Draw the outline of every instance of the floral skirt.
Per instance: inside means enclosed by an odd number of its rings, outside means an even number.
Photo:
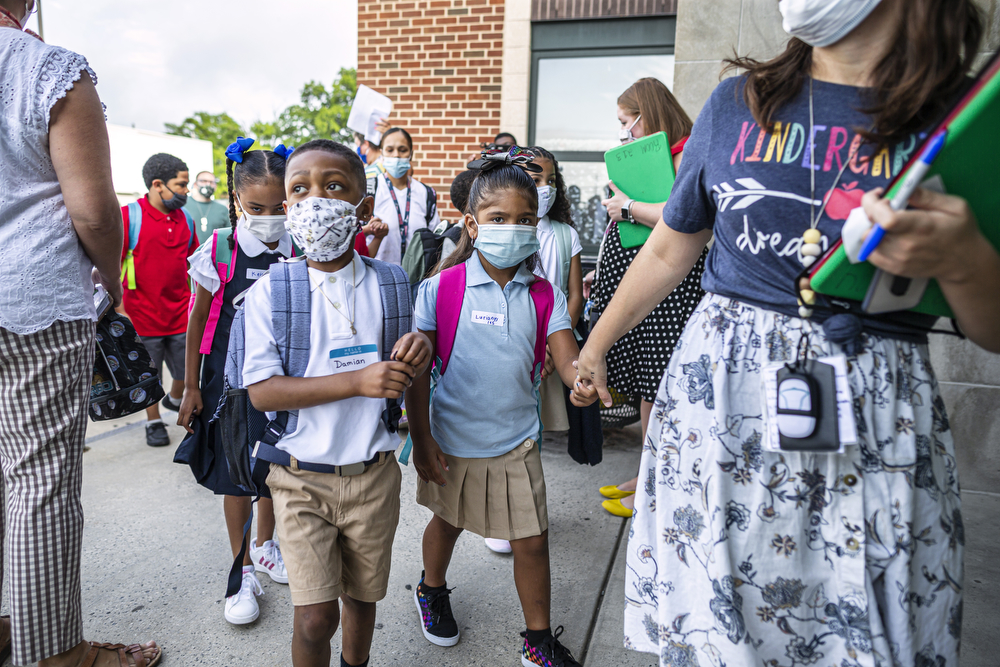
[[[964,535],[952,435],[926,346],[866,335],[858,355],[847,358],[860,444],[848,446],[842,455],[768,451],[762,444],[761,373],[771,363],[792,360],[801,335],[808,334],[810,357],[840,354],[840,347],[825,340],[821,326],[709,293],[692,315],[661,383],[645,439],[627,555],[625,647],[659,654],[661,666],[834,666],[838,667],[957,666],[961,623]]]

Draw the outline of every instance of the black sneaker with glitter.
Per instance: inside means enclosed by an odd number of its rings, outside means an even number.
[[[520,633],[525,640],[522,648],[521,661],[523,667],[583,667],[573,657],[571,653],[558,641],[558,637],[563,633],[563,627],[559,626],[554,633],[549,634],[540,642],[536,645],[529,644],[525,632]]]
[[[430,588],[425,586],[423,582],[424,573],[422,571],[421,580],[414,592],[415,603],[421,618],[421,626],[423,634],[428,641],[438,646],[447,647],[453,646],[458,643],[460,635],[450,604],[450,594],[451,590],[443,586],[439,588]]]

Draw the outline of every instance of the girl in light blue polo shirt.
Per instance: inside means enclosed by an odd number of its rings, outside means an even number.
[[[520,658],[525,666],[579,665],[557,639],[562,630],[550,631],[550,569],[548,556],[546,495],[538,443],[540,432],[538,385],[543,377],[546,342],[561,380],[573,389],[572,402],[583,407],[597,398],[576,385],[574,363],[578,353],[564,294],[533,274],[539,246],[536,233],[538,202],[537,188],[526,171],[538,171],[530,155],[515,147],[486,153],[474,166],[482,170],[472,184],[462,236],[454,253],[439,267],[439,273],[421,284],[414,312],[418,329],[432,339],[438,361],[434,370],[416,379],[406,396],[415,467],[419,475],[417,501],[435,512],[423,535],[424,575],[414,592],[424,637],[438,646],[453,646],[459,639],[458,625],[451,611],[446,575],[456,540],[464,529],[485,537],[510,541],[514,559],[514,574],[526,623]]]

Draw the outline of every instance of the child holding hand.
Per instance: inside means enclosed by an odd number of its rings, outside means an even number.
[[[267,478],[294,608],[292,659],[294,667],[329,667],[331,655],[330,642],[343,616],[341,665],[367,666],[375,621],[375,604],[386,595],[393,540],[399,516],[401,474],[393,452],[399,444],[387,399],[395,402],[429,363],[431,348],[428,337],[410,330],[409,280],[401,268],[359,256],[353,247],[362,222],[372,216],[373,202],[365,193],[364,166],[348,146],[327,140],[313,140],[297,148],[287,161],[285,176],[287,228],[307,259],[278,264],[247,293],[245,305],[245,355],[242,374],[252,404],[274,420],[277,412],[289,412],[287,425],[274,447],[259,446],[258,458],[271,463]],[[307,356],[303,372],[282,358],[272,318],[274,309],[285,308],[285,314],[309,312],[308,353],[296,352],[299,363]],[[384,332],[392,325],[399,334],[393,343]],[[384,297],[390,291],[404,298],[387,302]],[[280,330],[281,337],[303,335]]]
[[[458,536],[466,529],[486,538],[509,540],[514,558],[514,577],[526,624],[521,652],[522,665],[548,667],[575,667],[579,665],[550,629],[550,574],[545,487],[538,444],[540,440],[538,392],[547,344],[557,373],[572,390],[571,401],[580,406],[592,404],[597,395],[577,384],[574,366],[578,353],[564,294],[533,274],[537,261],[538,191],[525,169],[537,170],[530,155],[516,148],[491,152],[475,165],[482,170],[471,186],[461,239],[453,255],[441,264],[441,272],[421,284],[415,310],[417,328],[431,340],[441,367],[434,370],[435,390],[430,404],[431,373],[418,375],[406,396],[415,467],[419,476],[417,502],[435,512],[423,535],[424,574],[414,593],[425,639],[439,646],[454,646],[459,640],[458,626],[451,610],[446,574]]]

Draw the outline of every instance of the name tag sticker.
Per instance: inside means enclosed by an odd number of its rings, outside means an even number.
[[[490,325],[500,327],[504,326],[505,322],[505,316],[504,314],[473,310],[472,313],[472,321],[473,323]]]
[[[333,349],[329,352],[331,370],[335,373],[362,369],[379,361],[377,344],[366,344]]]
[[[265,275],[268,271],[265,269],[258,269],[248,268],[246,274],[246,278],[249,280],[256,280],[260,278]]]

